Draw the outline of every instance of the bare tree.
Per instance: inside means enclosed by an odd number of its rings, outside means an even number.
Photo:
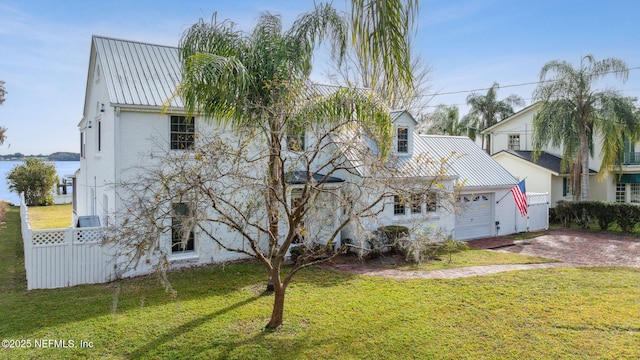
[[[269,167],[272,157],[259,129],[249,125],[243,128],[223,131],[222,127],[199,135],[191,151],[156,153],[147,159],[147,166],[141,169],[131,169],[127,180],[116,185],[125,211],[110,229],[110,239],[125,261],[120,264],[122,271],[142,266],[153,266],[161,275],[170,267],[170,250],[189,247],[196,235],[199,245],[214,244],[221,250],[257,259],[281,290],[274,292],[275,297],[271,320],[267,327],[281,326],[283,318],[285,290],[296,273],[304,268],[333,257],[345,246],[340,239],[350,238],[352,247],[368,249],[367,241],[380,226],[391,224],[382,214],[391,213],[400,203],[416,212],[406,225],[412,229],[427,227],[426,202],[437,202],[444,212],[452,198],[451,183],[447,183],[447,160],[419,157],[401,161],[393,156],[383,158],[379,149],[380,139],[354,120],[354,113],[345,113],[329,122],[319,123],[306,116],[293,127],[279,115],[283,131],[277,135],[284,149],[277,160],[282,166],[277,176],[278,191],[273,191]],[[273,193],[277,196],[279,234],[271,234],[270,220]],[[288,254],[295,246],[302,254],[293,262],[288,261]],[[327,106],[319,99],[317,106]]]

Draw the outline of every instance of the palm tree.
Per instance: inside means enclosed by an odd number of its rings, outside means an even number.
[[[541,105],[533,120],[532,143],[534,150],[538,152],[548,144],[555,146],[562,146],[564,166],[571,165],[572,169],[571,175],[574,185],[574,199],[589,200],[589,156],[593,155],[594,135],[599,134],[602,138],[602,162],[599,175],[603,177],[610,167],[617,163],[623,151],[625,137],[633,141],[638,141],[640,129],[640,120],[632,99],[623,96],[617,91],[610,89],[601,90],[594,87],[597,81],[609,75],[619,78],[624,82],[628,77],[628,69],[624,61],[614,58],[608,58],[598,61],[590,54],[581,59],[580,68],[574,68],[569,62],[554,60],[544,65],[540,73],[540,82],[533,95],[534,101],[540,101]]]
[[[311,12],[300,16],[289,30],[283,31],[280,17],[266,13],[262,14],[252,34],[245,34],[236,30],[233,23],[226,21],[218,22],[214,16],[211,23],[199,22],[185,32],[180,45],[183,64],[183,79],[176,93],[183,98],[187,112],[224,122],[236,129],[252,128],[261,133],[258,139],[265,141],[269,150],[266,189],[269,249],[267,255],[256,251],[255,256],[266,266],[274,292],[274,307],[267,328],[276,328],[282,324],[285,290],[297,268],[281,279],[280,268],[294,236],[288,236],[283,240],[278,238],[280,208],[286,186],[283,167],[282,145],[287,133],[300,127],[301,121],[321,123],[353,113],[362,126],[368,129],[370,134],[378,134],[383,155],[389,150],[392,128],[388,111],[372,97],[361,97],[357,91],[342,88],[324,100],[308,102],[304,89],[309,79],[313,52],[316,45],[326,38],[331,40],[338,56],[343,56],[349,42],[347,22],[331,5],[320,4]],[[384,54],[400,46],[408,46],[404,43],[396,43],[391,48],[367,47],[372,57],[390,60],[381,62],[391,64],[401,53]],[[382,26],[387,23],[376,17],[375,22]],[[296,227],[298,223],[289,223],[289,227]],[[411,76],[400,79],[410,81]],[[400,69],[392,73],[397,74],[404,70]],[[359,26],[374,26],[368,23]],[[381,39],[368,39],[374,42]]]
[[[471,108],[469,114],[471,125],[478,130],[482,130],[494,125],[498,122],[512,115],[514,112],[513,106],[524,106],[524,100],[517,95],[513,94],[501,100],[497,100],[497,89],[499,89],[499,84],[495,81],[484,96],[476,91],[467,96],[466,102]],[[482,147],[490,153],[490,138],[486,138],[486,148],[485,145],[485,135],[482,136]]]

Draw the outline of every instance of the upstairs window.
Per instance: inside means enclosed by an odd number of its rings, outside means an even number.
[[[193,117],[189,118],[182,116],[171,116],[171,126],[170,142],[171,150],[186,150],[193,149],[195,138],[195,120]]]
[[[509,135],[508,144],[508,149],[511,150],[520,150],[520,135],[518,134],[511,134],[513,135]]]
[[[398,128],[397,133],[397,152],[400,153],[407,153],[408,151],[408,129],[406,128]]]

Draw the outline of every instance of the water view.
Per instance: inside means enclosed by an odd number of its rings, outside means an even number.
[[[23,164],[23,161],[0,161],[0,176],[1,180],[0,185],[0,199],[12,203],[16,205],[19,204],[19,198],[18,194],[9,191],[6,178],[6,174],[10,171],[17,165]],[[55,164],[59,178],[67,177],[74,174],[79,169],[80,165],[80,161],[54,161],[50,163]]]

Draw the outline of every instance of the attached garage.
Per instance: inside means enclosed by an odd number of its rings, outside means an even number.
[[[458,207],[458,212],[456,216],[455,231],[455,239],[459,240],[463,240],[493,236],[492,196],[493,198],[493,193],[484,193],[482,194],[469,194],[461,195]]]

